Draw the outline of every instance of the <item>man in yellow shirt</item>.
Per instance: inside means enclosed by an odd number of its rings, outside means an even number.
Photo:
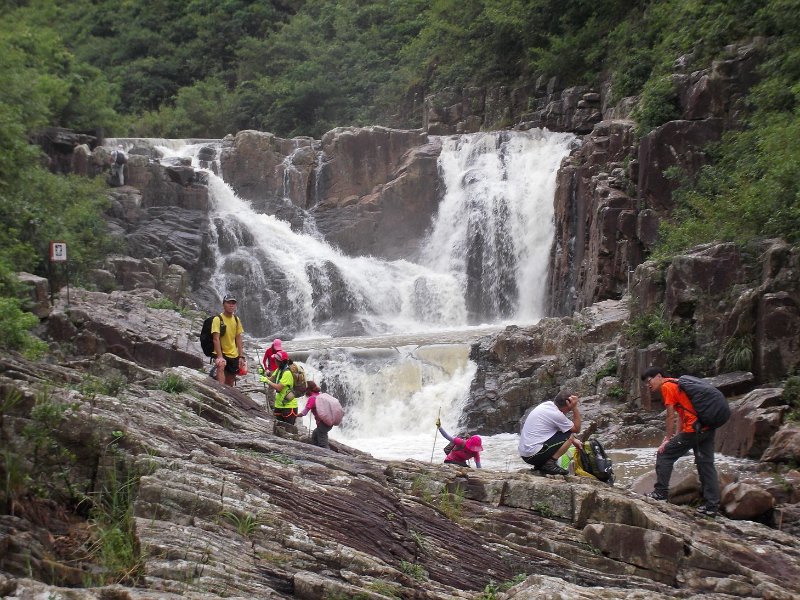
[[[235,386],[236,377],[242,365],[246,369],[246,358],[244,354],[242,338],[243,328],[240,320],[235,314],[237,303],[235,296],[227,293],[223,299],[223,312],[212,321],[211,331],[213,340],[216,371],[216,380],[230,386]]]

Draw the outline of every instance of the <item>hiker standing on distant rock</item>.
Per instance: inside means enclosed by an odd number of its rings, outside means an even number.
[[[291,392],[294,385],[294,377],[290,369],[291,361],[287,353],[282,350],[278,350],[274,355],[278,363],[278,368],[270,374],[266,384],[276,392],[275,398],[274,415],[276,420],[294,425],[298,414],[298,401]]]
[[[122,145],[118,145],[116,149],[111,154],[111,166],[110,181],[112,186],[124,186],[124,171],[127,160],[127,156]]]
[[[310,380],[307,383],[307,388],[306,392],[307,402],[302,412],[298,416],[303,417],[310,411],[314,416],[316,427],[313,431],[311,438],[313,444],[319,447],[329,449],[328,433],[332,430],[332,426],[325,424],[318,415],[316,409],[316,400],[321,390],[314,381]]]
[[[645,495],[656,500],[667,500],[670,480],[674,464],[680,458],[693,451],[705,504],[697,508],[697,512],[702,516],[715,517],[720,503],[720,495],[718,475],[714,464],[715,436],[715,428],[703,427],[696,431],[697,416],[691,401],[685,392],[680,389],[677,380],[665,378],[663,369],[659,367],[651,367],[641,375],[641,379],[648,387],[651,393],[659,393],[666,408],[666,434],[658,448],[655,470],[657,479],[653,492]],[[680,421],[676,429],[676,415]]]
[[[441,426],[441,421],[437,417],[436,426],[443,437],[453,444],[453,449],[449,452],[444,460],[444,463],[467,467],[470,466],[467,461],[474,458],[476,467],[481,469],[480,454],[483,450],[481,437],[477,435],[471,436],[465,440],[460,437],[451,437]]]
[[[218,318],[214,318],[211,326],[211,330],[214,346],[214,352],[216,372],[216,380],[230,386],[235,386],[236,376],[241,368],[246,369],[246,357],[244,353],[242,337],[243,333],[243,327],[240,320],[235,314],[237,306],[237,300],[232,294],[227,294],[223,299],[223,311]],[[220,336],[221,320],[224,324],[224,331]]]
[[[578,406],[579,398],[568,391],[561,390],[552,401],[542,402],[531,411],[522,427],[518,449],[521,457],[527,463],[533,465],[534,469],[549,475],[567,475],[568,471],[558,466],[556,462],[567,450],[571,444],[579,449],[580,443],[574,435],[580,432],[582,420]],[[572,411],[573,421],[565,416]]]

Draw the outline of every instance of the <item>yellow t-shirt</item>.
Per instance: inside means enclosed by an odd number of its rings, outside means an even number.
[[[211,331],[212,335],[215,333],[220,333],[220,318],[221,316],[225,324],[225,331],[224,335],[220,336],[220,343],[223,355],[229,358],[239,358],[238,349],[236,343],[236,336],[243,333],[243,327],[240,320],[235,315],[230,317],[223,313],[215,318],[212,322]]]

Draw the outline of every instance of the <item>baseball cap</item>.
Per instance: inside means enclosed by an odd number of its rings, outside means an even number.
[[[272,346],[276,351],[282,349],[282,340],[277,338],[273,340]]]
[[[483,452],[482,441],[479,435],[473,435],[467,440],[465,444],[466,448],[474,452]]]
[[[232,294],[229,293],[225,295],[223,299],[223,303],[226,302],[237,302],[237,301],[236,297]]]
[[[285,351],[281,350],[280,350],[275,353],[275,355],[279,361],[284,361],[288,359],[288,355]]]

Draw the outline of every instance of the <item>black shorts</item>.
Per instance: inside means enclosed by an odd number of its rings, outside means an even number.
[[[281,408],[275,407],[273,413],[276,420],[288,423],[293,425],[298,417],[298,408]]]
[[[556,453],[555,452],[571,437],[572,432],[557,432],[543,444],[542,448],[534,455],[526,457],[521,457],[525,462],[539,468]]]
[[[239,358],[232,358],[225,356],[226,364],[225,368],[225,372],[232,375],[237,375],[239,370]]]

